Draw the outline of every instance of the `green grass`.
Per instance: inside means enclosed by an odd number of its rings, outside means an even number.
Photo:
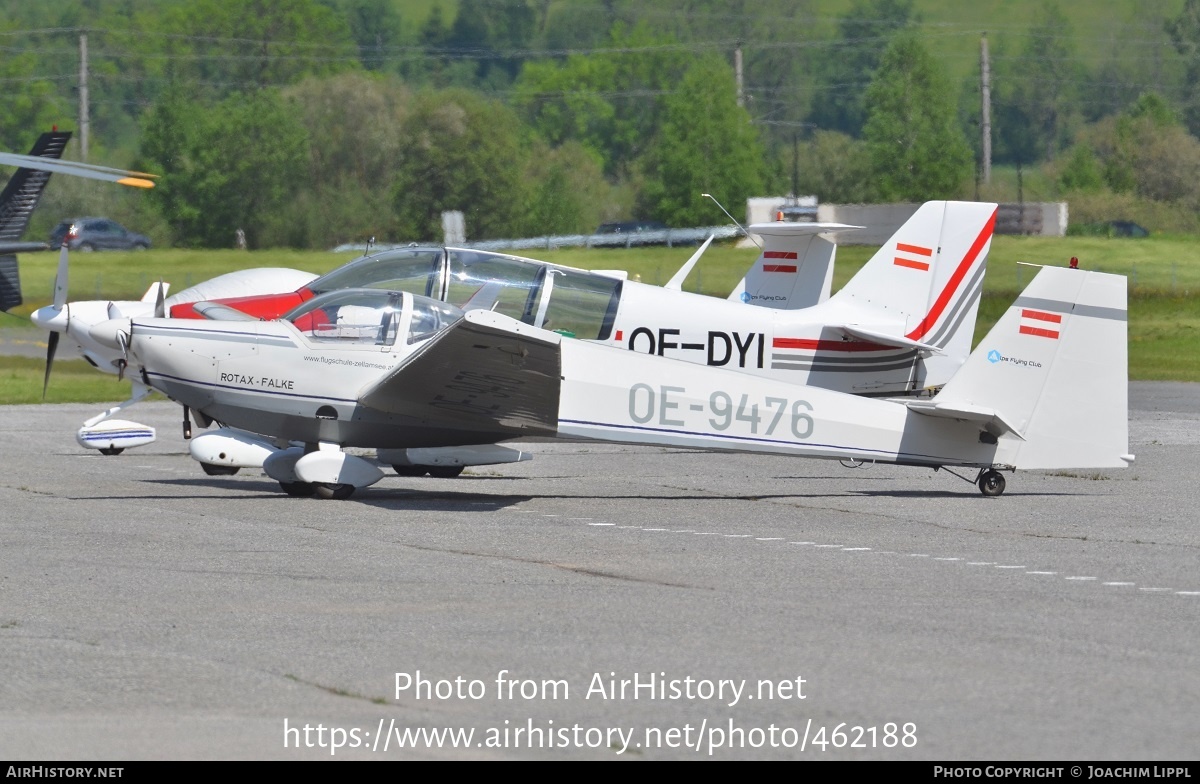
[[[55,361],[44,401],[42,396],[45,364],[43,359],[25,357],[3,356],[0,360],[0,401],[9,405],[41,403],[100,403],[127,399],[131,393],[130,381],[118,381],[114,375],[100,373],[82,359]]]
[[[1130,379],[1200,381],[1200,241],[1190,236],[1158,236],[1137,240],[1094,237],[1038,238],[999,236],[993,241],[975,338],[977,344],[1037,271],[1018,262],[1064,266],[1071,256],[1079,257],[1084,268],[1129,275],[1131,296],[1129,321]],[[278,251],[200,251],[170,250],[139,253],[78,254],[72,258],[70,297],[74,299],[137,299],[160,274],[175,291],[225,272],[243,268],[283,266],[324,273],[357,256],[353,253]],[[522,252],[527,256],[585,269],[624,269],[649,284],[663,285],[696,249],[689,247],[634,249],[570,249]],[[120,400],[129,395],[129,384],[95,371],[83,361],[55,361],[47,402],[98,402]],[[757,256],[756,247],[711,246],[685,284],[684,289],[725,297]],[[29,312],[49,302],[58,254],[23,254],[20,269],[27,303],[0,320],[0,327],[26,326]],[[0,400],[9,403],[40,403],[45,362],[36,358],[0,357]],[[875,248],[843,245],[839,247],[833,288],[838,289],[873,255]]]

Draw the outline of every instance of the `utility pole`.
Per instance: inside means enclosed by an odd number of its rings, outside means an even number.
[[[982,177],[984,184],[990,184],[991,162],[991,131],[990,108],[990,68],[986,32],[981,38],[981,123]]]
[[[80,36],[80,53],[79,92],[80,107],[79,111],[80,123],[80,131],[81,161],[86,162],[88,158],[88,141],[89,121],[88,98],[88,71],[87,34],[83,32]]]
[[[737,94],[736,101],[738,107],[744,107],[743,84],[743,62],[741,42],[739,41],[734,53],[734,62]]]

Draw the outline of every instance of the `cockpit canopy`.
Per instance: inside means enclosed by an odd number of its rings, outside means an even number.
[[[407,292],[374,288],[349,288],[330,291],[310,299],[283,316],[283,320],[291,322],[306,337],[315,341],[335,341],[340,345],[364,344],[386,347],[396,344],[398,339],[407,344],[412,344],[428,338],[462,318],[464,312],[456,307]]]
[[[385,289],[406,292],[443,301],[466,310],[481,308],[493,310],[526,323],[582,339],[608,339],[611,333],[623,284],[619,278],[494,252],[452,248],[411,247],[385,251],[359,258],[310,283],[307,288],[318,295],[346,288]]]

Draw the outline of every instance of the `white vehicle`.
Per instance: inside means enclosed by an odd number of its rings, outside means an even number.
[[[378,289],[345,289],[316,296],[278,321],[202,321],[154,318],[114,319],[92,329],[95,340],[124,351],[141,379],[207,421],[228,426],[193,439],[193,452],[209,436],[230,451],[257,452],[264,471],[289,494],[345,498],[385,476],[375,461],[343,451],[352,447],[380,450],[380,457],[424,449],[494,452],[482,463],[521,459],[522,452],[495,453],[500,442],[529,435],[730,451],[763,452],[807,457],[979,470],[975,481],[984,495],[1000,495],[1006,487],[1002,471],[1021,469],[1097,469],[1129,466],[1127,411],[1126,280],[1124,276],[1044,267],[936,397],[873,398],[566,337],[488,309],[467,310],[407,292]]]

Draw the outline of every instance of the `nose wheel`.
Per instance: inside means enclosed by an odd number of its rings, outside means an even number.
[[[981,492],[984,496],[993,497],[999,496],[1004,492],[1006,485],[1006,481],[1004,477],[1000,472],[993,469],[989,469],[981,472],[977,480],[977,484]]]

